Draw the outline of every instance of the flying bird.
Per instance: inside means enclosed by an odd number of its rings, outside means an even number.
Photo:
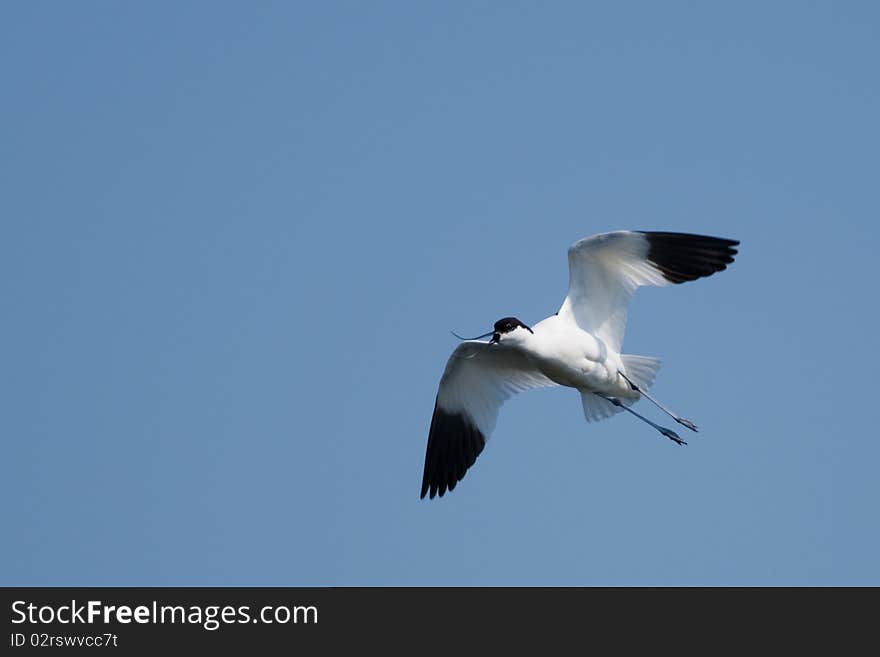
[[[678,445],[686,444],[676,432],[653,422],[629,407],[643,396],[680,424],[695,432],[698,428],[691,420],[678,416],[648,394],[660,365],[659,359],[621,353],[629,300],[638,287],[680,284],[724,270],[734,259],[739,241],[722,238],[673,232],[615,231],[584,238],[569,246],[569,291],[558,312],[531,327],[514,317],[499,319],[489,333],[462,341],[450,356],[439,385],[428,438],[420,498],[440,496],[452,491],[481,453],[494,428],[501,405],[514,394],[536,388],[562,386],[579,390],[586,421],[595,422],[625,411],[645,422]]]

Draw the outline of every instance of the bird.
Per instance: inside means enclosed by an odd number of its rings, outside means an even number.
[[[440,380],[428,435],[420,497],[432,499],[455,489],[484,448],[495,427],[500,407],[512,395],[536,388],[571,387],[579,392],[586,422],[596,422],[627,411],[678,445],[687,445],[675,431],[658,424],[629,407],[643,397],[690,431],[698,431],[695,423],[672,412],[648,393],[661,364],[657,358],[621,353],[629,302],[637,287],[680,284],[724,271],[738,253],[739,240],[677,232],[619,230],[594,235],[574,242],[568,249],[569,289],[558,311],[531,327],[512,315],[496,321],[491,331],[471,339],[454,334],[461,341],[450,356]]]

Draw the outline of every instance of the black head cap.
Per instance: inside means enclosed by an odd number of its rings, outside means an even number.
[[[515,317],[508,317],[498,320],[494,325],[494,332],[498,334],[502,334],[510,332],[514,330],[518,327],[521,327],[533,333],[532,329]]]

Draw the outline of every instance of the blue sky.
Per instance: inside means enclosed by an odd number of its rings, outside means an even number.
[[[303,585],[880,584],[878,498],[876,243],[878,239],[880,9],[868,2],[684,3],[20,3],[0,6],[0,279],[4,309],[0,332],[3,461],[0,485],[2,584]],[[567,287],[566,247],[581,236],[618,228],[680,230],[741,239],[741,254],[730,270],[705,281],[635,295],[625,351],[664,359],[654,393],[702,426],[687,448],[678,448],[628,415],[587,426],[574,390],[535,391],[510,401],[482,457],[452,495],[428,503],[417,498],[436,385],[455,342],[448,330],[476,335],[507,314],[531,324],[557,310]]]

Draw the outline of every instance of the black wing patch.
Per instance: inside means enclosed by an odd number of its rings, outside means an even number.
[[[698,279],[726,269],[727,265],[734,261],[739,241],[707,236],[682,233],[664,232],[642,232],[649,242],[648,260],[659,269],[667,280],[677,284]]]
[[[452,491],[475,461],[485,446],[485,438],[478,428],[463,414],[444,411],[436,403],[429,432],[420,498],[424,498],[429,491],[431,500],[437,495],[442,497],[447,490]]]

